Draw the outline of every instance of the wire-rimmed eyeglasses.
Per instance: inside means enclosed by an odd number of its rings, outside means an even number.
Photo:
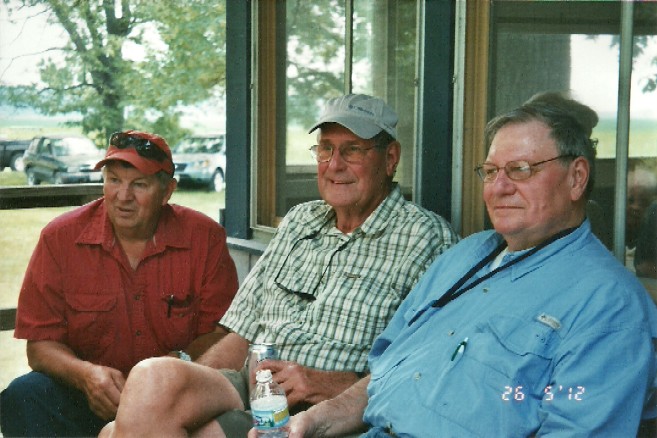
[[[363,162],[368,151],[374,148],[374,146],[366,147],[354,144],[346,145],[338,148],[339,153],[343,160],[349,163],[359,163]],[[309,148],[312,157],[319,162],[326,162],[330,161],[336,148],[332,145],[314,145]]]
[[[570,154],[564,154],[553,158],[533,163],[521,160],[507,162],[502,168],[490,163],[485,163],[478,166],[474,169],[477,174],[484,183],[494,182],[497,178],[500,169],[504,169],[506,176],[510,179],[516,181],[525,180],[529,178],[537,172],[536,167],[542,164],[564,158],[574,158],[578,155]]]
[[[315,293],[329,269],[335,255],[343,250],[352,239],[345,240],[333,251],[320,275],[313,284],[304,283],[306,287],[304,291],[295,290],[283,284],[280,278],[283,270],[286,266],[292,254],[302,241],[314,239],[319,233],[320,229],[310,235],[298,239],[292,246],[281,266],[274,280],[274,284],[278,287],[287,292],[309,301],[315,301],[316,299]]]

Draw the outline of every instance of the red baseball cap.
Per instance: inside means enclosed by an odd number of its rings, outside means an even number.
[[[165,140],[161,137],[151,133],[129,130],[129,131],[113,133],[110,139],[109,146],[106,153],[105,158],[96,164],[95,171],[101,168],[110,161],[118,160],[127,162],[146,175],[152,175],[159,171],[163,171],[173,176],[174,172],[174,166],[171,151]]]

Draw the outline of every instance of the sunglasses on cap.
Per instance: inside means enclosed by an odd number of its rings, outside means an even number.
[[[160,162],[168,160],[168,155],[156,145],[149,140],[131,134],[120,132],[118,132],[111,135],[109,145],[120,149],[133,148],[141,156],[148,159],[155,160]]]

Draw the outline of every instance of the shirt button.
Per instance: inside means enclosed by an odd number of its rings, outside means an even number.
[[[483,293],[485,293],[489,292],[489,288],[488,287],[484,287],[483,289]]]
[[[136,331],[136,336],[141,336],[141,331],[139,330]]]
[[[137,302],[138,301],[140,300],[141,296],[142,295],[136,294],[135,293],[134,298]]]
[[[455,332],[454,330],[450,330],[448,333],[448,336],[452,336],[456,333]]]
[[[421,379],[422,376],[420,372],[415,372],[413,376],[413,379],[417,381]]]

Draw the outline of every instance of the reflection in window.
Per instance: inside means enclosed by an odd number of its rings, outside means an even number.
[[[52,151],[55,156],[91,155],[94,156],[99,154],[99,150],[92,141],[86,138],[68,137],[70,138],[56,139],[52,141]]]
[[[326,100],[349,92],[372,94],[384,99],[401,115],[398,127],[399,139],[402,144],[402,158],[396,177],[408,197],[412,196],[417,53],[417,0],[386,1],[346,0],[289,0],[285,2],[259,2],[258,69],[257,141],[258,145],[257,223],[274,227],[292,206],[319,197],[316,181],[316,164],[307,149],[316,142],[316,133],[308,134],[307,130],[317,120]]]
[[[616,169],[621,168],[617,154],[617,121],[619,78],[621,2],[596,3],[588,2],[543,2],[497,1],[494,5],[490,90],[490,117],[521,103],[536,92],[547,90],[570,90],[574,97],[593,108],[601,119],[592,134],[598,141],[594,190],[591,196],[589,215],[595,233],[612,250],[613,241],[614,199],[619,188],[616,184]],[[657,85],[657,3],[636,2],[634,10],[634,32],[630,105],[630,119],[626,210],[626,266],[633,270],[641,264],[636,274],[654,279],[656,263],[654,229],[640,231],[642,223],[649,227],[650,218],[649,207],[657,198]],[[646,261],[636,259],[640,252]]]

